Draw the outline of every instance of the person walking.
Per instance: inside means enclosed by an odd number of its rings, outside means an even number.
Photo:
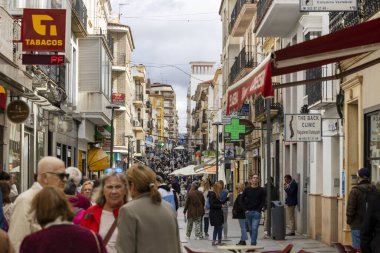
[[[258,229],[261,217],[261,212],[264,206],[265,202],[265,193],[263,188],[259,186],[259,178],[256,174],[252,176],[251,183],[250,187],[245,188],[242,194],[242,201],[243,207],[246,211],[245,213],[249,226],[251,234],[251,245],[257,245]]]
[[[204,214],[204,210],[205,200],[203,195],[198,189],[199,186],[197,181],[194,181],[192,184],[185,203],[184,212],[183,210],[185,216],[187,213],[187,226],[186,235],[189,240],[191,235],[192,229],[194,224],[195,229],[195,233],[196,239],[203,239],[203,235],[201,226],[202,222],[201,221]]]
[[[369,169],[365,168],[359,169],[357,174],[358,178],[358,184],[352,188],[349,194],[346,211],[347,224],[350,225],[351,230],[352,244],[353,248],[359,249],[361,244],[360,239],[360,229],[362,225],[364,212],[366,208],[366,202],[367,194],[372,192],[376,190],[375,186],[371,184],[369,179],[370,177],[370,173]]]
[[[286,193],[286,198],[285,203],[287,207],[287,211],[290,227],[290,232],[285,235],[287,236],[295,236],[295,226],[296,228],[295,219],[295,207],[297,206],[298,202],[298,185],[294,179],[292,179],[291,175],[288,174],[284,176],[284,190]]]
[[[70,253],[74,252],[89,253],[105,253],[107,252],[100,236],[85,228],[72,224],[74,216],[71,205],[66,198],[65,194],[61,190],[51,186],[47,186],[39,192],[37,194],[33,199],[31,205],[31,212],[35,213],[35,218],[38,223],[43,229],[26,236],[21,244],[20,253],[53,253]]]
[[[210,206],[210,210],[209,217],[211,226],[214,226],[213,237],[212,245],[214,246],[219,245],[223,245],[222,241],[222,232],[224,219],[223,215],[222,206],[224,204],[220,199],[220,192],[222,191],[222,187],[220,183],[219,184],[218,182],[213,185],[212,190],[208,194]],[[216,244],[216,239],[218,239],[218,241]]]
[[[248,239],[247,235],[246,226],[246,221],[245,210],[242,203],[242,194],[244,190],[245,187],[243,183],[239,183],[235,188],[238,194],[237,198],[235,199],[233,209],[232,211],[233,219],[238,219],[241,232],[241,234],[240,241],[236,244],[239,245],[246,245],[246,240]]]
[[[367,195],[367,209],[365,214],[363,218],[363,222],[360,231],[360,242],[361,246],[360,249],[362,253],[375,253],[380,252],[380,193],[378,189],[377,190]]]
[[[205,205],[204,207],[205,213],[203,217],[204,235],[205,237],[209,237],[208,231],[209,229],[209,223],[210,225],[209,218],[210,206],[208,194],[210,190],[210,185],[208,180],[207,179],[203,181],[203,191],[202,191],[205,201]]]
[[[162,201],[162,197],[158,191],[156,180],[156,174],[147,166],[140,164],[134,164],[127,170],[128,190],[133,199],[121,208],[118,221],[118,228],[119,232],[116,245],[118,253],[142,253],[153,252],[180,253],[181,251],[178,223],[177,218],[170,205],[166,201]]]
[[[219,182],[222,188],[221,192],[220,193],[220,201],[224,203],[222,206],[223,216],[224,220],[223,225],[223,233],[224,239],[227,239],[228,229],[228,207],[229,201],[228,203],[229,197],[229,191],[226,189],[225,188],[224,181],[222,180],[217,181]]]
[[[80,225],[89,229],[99,234],[103,239],[108,253],[116,253],[116,240],[118,235],[117,222],[119,210],[127,201],[127,182],[124,175],[115,171],[111,171],[107,174],[103,175],[100,181],[100,194],[96,202],[96,205],[87,209],[83,219],[80,221]]]
[[[21,242],[23,241],[24,237],[32,233],[41,229],[40,225],[34,220],[33,213],[29,213],[32,200],[37,193],[47,186],[54,186],[60,188],[62,192],[68,177],[65,171],[65,166],[63,161],[55,157],[48,156],[41,159],[38,164],[37,178],[37,182],[34,183],[31,188],[19,195],[14,203],[12,216],[11,217],[9,231],[9,237],[15,249],[16,253],[18,253],[20,248]]]

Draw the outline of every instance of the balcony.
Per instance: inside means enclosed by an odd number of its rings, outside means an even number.
[[[380,11],[380,1],[376,0],[362,0],[360,6],[358,5],[358,12],[330,12],[330,33],[335,32],[344,28],[357,24],[361,22],[361,20],[365,21],[372,17],[375,14]]]
[[[78,38],[82,38],[87,36],[87,9],[83,1],[84,0],[79,0],[75,1],[75,5],[72,6],[72,16],[71,14],[72,28],[73,32]]]
[[[246,48],[244,47],[240,52],[238,56],[235,59],[235,61],[231,68],[230,72],[229,79],[231,86],[235,81],[239,80],[247,74],[252,70],[252,68],[257,66],[257,63],[253,61],[253,56],[252,52],[246,52]]]
[[[254,30],[258,37],[284,37],[290,33],[296,26],[296,24],[302,15],[299,5],[299,0],[259,0],[257,5],[257,9],[256,24]]]
[[[112,70],[117,71],[125,71],[126,67],[126,54],[124,53],[116,53],[118,54],[114,54],[114,57],[112,62],[113,66],[112,65]]]
[[[144,106],[144,97],[142,93],[135,93],[135,98],[134,96],[133,104],[136,106],[134,107],[141,108]]]
[[[81,101],[81,103],[78,103],[78,111],[80,111],[84,118],[92,122],[93,124],[102,126],[105,125],[110,125],[111,121],[111,110],[105,108],[110,104],[110,103],[104,94],[97,92],[90,92],[82,91],[79,92],[78,101]]]
[[[238,0],[236,3],[231,15],[230,29],[232,37],[243,37],[250,24],[253,20],[253,16],[254,17],[256,13],[256,9],[258,0]]]
[[[138,132],[142,132],[143,130],[144,124],[143,119],[134,118],[132,121],[132,123],[133,131]]]
[[[267,118],[266,117],[266,101],[260,96],[256,98],[255,103],[255,121],[258,122],[265,122]],[[281,103],[275,103],[273,98],[271,99],[270,100],[270,114],[271,118],[275,118],[277,116],[281,114],[282,107]]]
[[[317,82],[310,84],[306,84],[306,93],[308,104],[308,109],[318,110],[323,109],[330,107],[335,106],[336,90],[333,85],[333,81],[326,81],[322,82]],[[325,67],[319,67],[307,70],[306,71],[306,79],[311,79],[322,78],[320,77],[331,75],[331,73],[327,73],[329,68]]]

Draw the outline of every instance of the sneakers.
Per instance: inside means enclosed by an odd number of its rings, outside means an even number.
[[[222,242],[219,242],[215,245],[222,246],[226,244]]]
[[[205,237],[209,237],[209,234],[207,233],[205,233]]]
[[[217,245],[216,241],[212,241],[212,246],[216,246]]]
[[[241,240],[242,241],[238,241],[240,242],[235,245],[246,245],[246,242]]]
[[[295,232],[290,232],[285,235],[287,236],[295,236]]]
[[[196,240],[203,240],[205,238],[202,236],[198,237],[196,237]]]

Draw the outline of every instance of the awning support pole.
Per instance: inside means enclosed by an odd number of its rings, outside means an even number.
[[[267,158],[267,175],[266,204],[266,210],[267,210],[265,219],[267,220],[267,226],[266,228],[267,234],[270,238],[271,236],[271,156],[270,152],[271,138],[270,140],[271,132],[271,121],[270,114],[271,98],[266,98],[266,106],[267,132]]]

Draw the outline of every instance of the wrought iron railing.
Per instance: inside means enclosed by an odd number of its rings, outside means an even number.
[[[358,10],[351,12],[330,12],[330,32],[334,32],[342,29],[359,23],[369,19],[375,14],[380,11],[380,1],[376,0],[363,0],[358,2]]]
[[[265,113],[266,109],[266,99],[264,99],[260,96],[255,99],[255,117],[257,117]],[[271,98],[270,101],[270,109],[273,110],[278,109],[276,110],[281,110],[282,108],[282,107],[281,103],[274,102],[274,98]]]
[[[135,96],[135,100],[138,101],[143,101],[143,97],[144,98],[142,93],[136,93]]]
[[[39,65],[38,68],[50,79],[55,83],[59,85],[61,88],[65,89],[65,78],[66,66],[44,65]]]
[[[245,3],[246,4],[252,4],[257,3],[257,0],[237,0],[237,1],[231,14],[231,19],[229,27],[230,33],[233,28],[238,17]]]
[[[328,87],[329,84],[333,84],[329,81],[320,81],[318,82],[317,82],[306,85],[306,94],[308,97],[308,106],[312,105],[318,102],[319,101],[333,101],[334,99],[334,94],[333,89]],[[318,67],[312,69],[306,70],[306,79],[315,79],[323,77],[328,75],[327,70],[328,72],[328,67]]]
[[[252,68],[254,65],[253,56],[252,52],[246,52],[246,48],[244,47],[240,52],[231,68],[229,77],[230,85],[234,82],[235,79],[241,71],[242,69],[247,68]]]
[[[72,6],[75,8],[73,8],[79,20],[85,29],[86,31],[87,29],[87,9],[83,1],[84,0],[78,0],[75,2],[75,6]]]
[[[114,55],[113,64],[117,66],[126,66],[126,54],[124,53],[116,53],[118,54]]]
[[[267,12],[273,1],[274,0],[258,0],[257,9],[256,22],[254,30],[255,32],[260,25]]]

